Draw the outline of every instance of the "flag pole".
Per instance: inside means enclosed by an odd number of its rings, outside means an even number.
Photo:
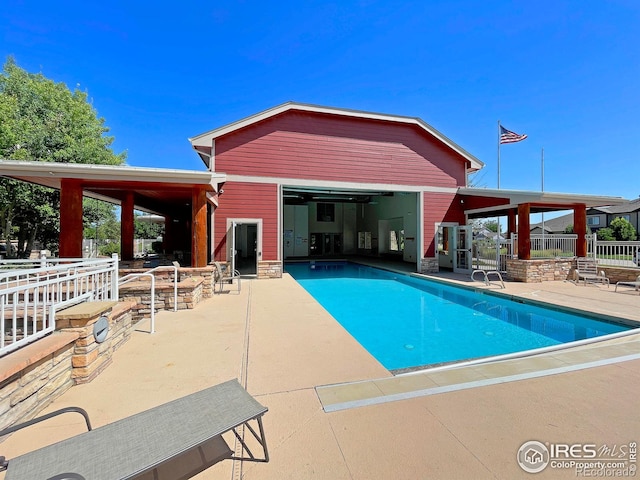
[[[497,185],[498,191],[500,188],[500,134],[501,136],[500,127],[500,120],[498,120],[498,134],[497,155]]]
[[[541,192],[544,192],[544,148],[542,148],[541,151]],[[545,250],[545,232],[544,217],[544,213],[543,211],[541,215],[542,227],[542,242],[543,244],[542,249]]]
[[[501,244],[500,240],[501,230],[500,219],[500,215],[497,218],[496,253],[496,270],[500,272],[500,248]],[[500,190],[500,153],[501,135],[500,120],[498,120],[498,127],[497,150],[497,189]]]

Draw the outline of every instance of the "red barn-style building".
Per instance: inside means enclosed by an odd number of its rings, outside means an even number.
[[[435,237],[438,224],[465,225],[465,215],[460,202],[455,201],[459,188],[466,187],[467,175],[481,168],[483,163],[421,119],[293,103],[287,103],[231,124],[191,138],[191,144],[210,170],[226,176],[213,217],[212,248],[215,259],[258,271],[258,276],[280,276],[284,259],[300,257],[320,258],[361,254],[383,255],[415,263],[418,271],[437,269]]]

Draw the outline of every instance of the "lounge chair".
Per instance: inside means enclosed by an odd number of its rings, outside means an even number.
[[[265,462],[269,460],[262,422],[262,417],[268,410],[246,392],[236,380],[231,380],[92,430],[86,414],[88,432],[25,454],[5,462],[6,473],[5,480],[19,479],[40,480],[104,480],[127,479],[149,480],[156,479],[188,479],[224,459]],[[232,431],[240,446],[239,456],[235,456],[221,435]],[[263,456],[257,459],[246,444],[250,433],[263,449]],[[1,436],[50,417],[62,410],[3,430]],[[244,435],[236,430],[246,425],[248,432]],[[250,425],[249,421],[257,422],[258,432]],[[82,410],[72,407],[76,411]]]
[[[585,286],[587,282],[596,282],[606,284],[609,288],[609,280],[605,275],[603,271],[598,272],[597,268],[597,264],[595,260],[590,258],[580,257],[576,260],[575,280],[577,284],[581,280],[583,280]]]
[[[215,276],[215,283],[219,285],[219,293],[223,292],[225,283],[232,284],[235,280],[239,293],[241,288],[240,280],[241,282],[240,272],[237,270],[232,270],[222,266],[220,262],[213,262],[216,269]],[[214,287],[214,293],[215,291],[215,285]]]
[[[617,292],[618,285],[622,285],[632,287],[637,291],[640,293],[640,274],[636,279],[635,281],[620,281],[616,283],[615,291]]]

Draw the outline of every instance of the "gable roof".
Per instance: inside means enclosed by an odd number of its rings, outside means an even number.
[[[212,154],[212,142],[217,138],[288,111],[300,111],[335,115],[372,120],[377,120],[412,125],[416,126],[435,138],[459,154],[469,162],[470,166],[469,171],[475,171],[481,169],[484,163],[418,117],[411,117],[385,114],[307,104],[292,102],[290,101],[210,131],[188,138],[192,145],[207,166],[209,166],[209,159]]]
[[[624,204],[609,206],[601,207],[597,207],[592,209],[600,211],[603,213],[612,214],[616,214],[631,213],[636,211],[640,211],[640,198],[634,200],[623,203]]]
[[[554,232],[561,232],[565,231],[566,227],[574,224],[573,217],[573,212],[565,215],[554,218],[549,219],[544,221],[544,231],[549,233]],[[530,224],[530,230],[533,230],[537,228],[542,228],[542,222],[534,224]]]

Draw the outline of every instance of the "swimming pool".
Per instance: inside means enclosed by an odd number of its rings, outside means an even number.
[[[285,269],[365,348],[388,370],[398,370],[510,353],[551,346],[628,330],[632,327],[529,304],[520,303],[488,294],[348,262],[327,262],[286,263]]]

